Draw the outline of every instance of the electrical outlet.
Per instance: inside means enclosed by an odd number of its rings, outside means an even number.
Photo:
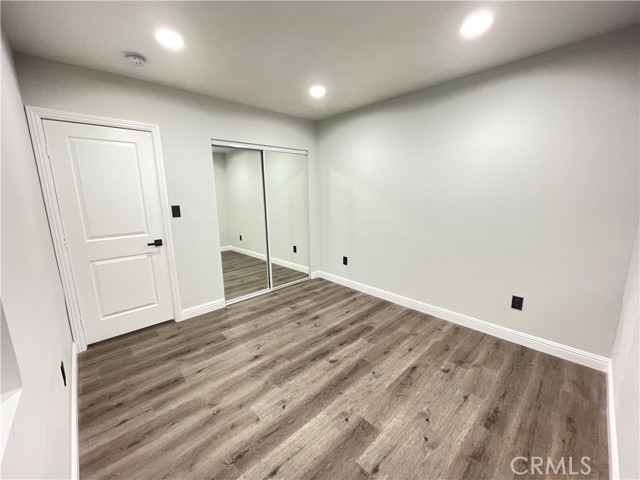
[[[179,205],[173,205],[171,206],[172,212],[172,217],[177,218],[181,217],[181,209]]]
[[[61,373],[62,377],[64,386],[68,385],[67,384],[66,379],[66,374],[64,364],[62,361],[60,365]]]
[[[511,308],[519,310],[523,310],[523,297],[513,296],[512,295],[512,299]]]
[[[239,235],[239,240],[242,241],[243,239],[242,240],[242,235]]]
[[[344,266],[348,265],[348,260],[347,256],[343,256],[343,260],[342,261],[343,265],[346,265]]]
[[[297,253],[297,246],[295,245],[293,245],[293,253]]]

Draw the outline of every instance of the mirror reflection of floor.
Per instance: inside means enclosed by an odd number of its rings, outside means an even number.
[[[269,288],[268,287],[268,276],[266,262],[257,258],[231,251],[221,251],[223,271],[225,294],[226,301]],[[308,277],[308,274],[278,265],[273,264],[273,276],[274,286],[282,285],[290,282]]]

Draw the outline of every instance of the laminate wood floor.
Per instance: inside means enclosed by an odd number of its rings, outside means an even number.
[[[81,478],[174,479],[358,479],[362,478],[417,479],[542,478],[513,475],[510,466],[513,456],[573,459],[574,470],[581,468],[580,457],[590,457],[591,474],[566,478],[608,478],[608,464],[604,374],[318,279],[273,292],[182,323],[168,322],[90,346],[79,360],[79,425]],[[514,464],[519,469],[526,468],[522,460]]]
[[[225,293],[225,298],[228,300],[240,297],[245,295],[263,290],[268,288],[268,280],[267,263],[263,260],[236,252],[232,251],[221,252]],[[274,286],[278,286],[308,277],[308,274],[301,272],[275,264],[272,264]]]

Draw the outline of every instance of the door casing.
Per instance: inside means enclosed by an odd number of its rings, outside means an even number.
[[[174,316],[175,321],[181,321],[181,314],[176,265],[171,225],[171,220],[161,147],[159,126],[140,122],[88,115],[29,106],[25,109],[35,155],[37,168],[61,279],[73,338],[79,352],[86,351],[87,342],[81,320],[78,301],[72,275],[71,264],[64,240],[62,219],[55,192],[55,186],[44,131],[43,120],[53,120],[149,132],[152,138],[156,171],[156,178],[160,200],[160,209],[165,238],[166,252],[168,264]]]

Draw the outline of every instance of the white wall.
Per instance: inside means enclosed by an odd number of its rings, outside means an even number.
[[[265,179],[268,197],[268,211],[271,254],[274,262],[282,261],[296,264],[301,268],[308,267],[308,236],[307,179],[305,157],[300,155],[277,152],[266,152]],[[297,253],[293,253],[293,245],[297,246]]]
[[[266,257],[266,239],[261,157],[261,152],[254,150],[233,150],[226,155],[226,166],[228,227],[229,233],[230,245],[247,250]],[[238,238],[242,235],[242,241]]]
[[[630,263],[622,305],[620,321],[617,331],[617,336],[612,356],[612,378],[608,379],[613,382],[613,386],[620,478],[625,479],[640,479],[640,418],[639,414],[640,398],[640,350],[639,346],[640,332],[640,271],[639,267],[640,259],[639,252],[640,230],[636,239],[633,257]]]
[[[315,161],[315,126],[312,122],[272,113],[174,89],[87,69],[70,66],[18,54],[16,58],[18,75],[25,104],[74,112],[141,121],[160,125],[160,130],[170,204],[182,206],[182,217],[173,219],[172,223],[182,308],[193,307],[223,298],[223,287],[214,182],[211,142],[212,138],[303,149],[309,149],[313,173],[317,168]],[[315,182],[311,184],[313,232],[311,245],[314,252],[314,262],[319,262],[319,191]]]
[[[215,186],[218,220],[220,243],[222,247],[231,245],[230,242],[228,215],[226,177],[226,155],[222,153],[212,153],[213,159]]]
[[[9,48],[3,34],[2,39],[2,170],[1,205],[2,213],[1,251],[2,277],[2,302],[20,373],[23,389],[2,461],[1,478],[69,478],[71,463],[70,433],[71,386],[63,387],[60,371],[60,361],[64,362],[69,380],[72,372],[71,354],[72,345],[61,283],[57,268],[22,103]]]
[[[611,356],[628,262],[638,222],[639,133],[638,33],[634,29],[581,43],[320,122],[318,143],[321,162],[323,270],[328,272],[433,305],[607,357]],[[510,309],[511,295],[524,296],[524,311]],[[342,255],[349,255],[349,267],[341,265]]]

